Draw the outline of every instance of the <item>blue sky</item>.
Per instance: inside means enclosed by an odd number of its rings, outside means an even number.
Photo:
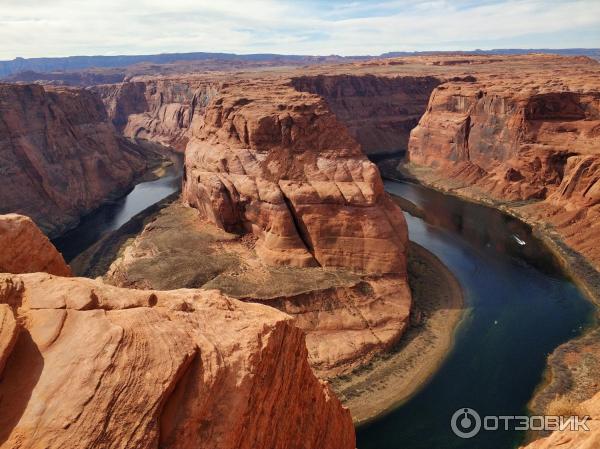
[[[105,54],[129,54],[196,51],[217,51],[243,53],[270,52],[293,54],[376,54],[398,50],[456,50],[460,49],[600,47],[600,0],[375,0],[371,1],[341,0],[88,0],[0,0],[0,58]]]

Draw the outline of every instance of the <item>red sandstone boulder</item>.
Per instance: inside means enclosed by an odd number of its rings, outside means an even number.
[[[29,217],[15,214],[0,215],[0,273],[16,273],[45,272],[60,276],[71,276],[71,271],[62,256]]]

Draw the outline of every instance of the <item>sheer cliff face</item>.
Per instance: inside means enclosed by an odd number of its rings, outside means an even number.
[[[585,79],[576,86],[563,86],[560,81],[540,80],[522,83],[515,79],[499,80],[494,82],[450,83],[439,86],[433,93],[426,113],[411,134],[409,146],[409,159],[414,164],[435,168],[439,185],[455,189],[468,196],[502,202],[536,201],[519,209],[524,217],[538,223],[550,223],[568,244],[588,258],[596,267],[600,267],[600,253],[595,242],[600,228],[600,87],[596,79]]]
[[[0,274],[0,416],[0,448],[112,448],[301,449],[355,449],[355,439],[351,416],[325,384],[316,379],[308,363],[304,335],[288,316],[270,307],[243,303],[212,290],[141,291],[112,287],[97,280],[61,277],[38,272],[23,274]],[[38,248],[29,261],[19,261],[20,271],[38,270],[41,261],[54,258],[57,252],[38,231],[29,244]],[[20,239],[5,241],[9,253],[18,250]],[[24,229],[33,224],[17,220],[16,228]],[[15,221],[15,216],[2,216],[0,222]]]
[[[403,215],[385,193],[377,168],[366,159],[359,146],[331,111],[323,99],[315,95],[298,92],[282,82],[240,82],[224,88],[208,107],[203,125],[192,130],[192,137],[186,150],[186,169],[184,187],[184,199],[213,222],[228,231],[251,232],[258,237],[256,249],[262,260],[270,264],[285,264],[295,266],[332,266],[373,273],[406,273],[405,259],[407,231]]]
[[[143,78],[118,84],[97,86],[92,89],[101,96],[109,116],[116,128],[127,137],[153,141],[180,151],[184,150],[188,140],[188,131],[195,117],[201,118],[210,99],[215,96],[219,86],[216,82],[205,80],[196,80],[192,77],[186,79],[176,78]]]
[[[275,449],[306,448],[351,449],[355,447],[354,432],[350,415],[328,389],[315,378],[308,364],[303,332],[293,326],[289,317],[269,307],[238,302],[214,291],[182,290],[171,292],[140,291],[121,289],[83,278],[61,278],[42,273],[0,276],[0,364],[2,379],[0,390],[3,406],[0,410],[0,447],[88,448],[131,447],[142,448]]]
[[[426,109],[431,93],[441,82],[438,78],[430,76],[414,77],[410,76],[382,77],[370,75],[357,76],[349,75],[321,75],[293,78],[292,85],[298,90],[312,93],[322,96],[340,121],[347,126],[350,133],[361,145],[366,154],[379,154],[405,152],[407,148],[410,132],[416,126]]]
[[[433,94],[427,112],[418,126],[412,132],[410,144],[410,160],[415,163],[436,166],[468,165],[479,172],[481,179],[477,184],[491,194],[505,200],[525,200],[535,198],[545,198],[558,189],[563,179],[576,164],[567,164],[572,156],[596,156],[600,151],[598,140],[600,136],[600,92],[551,92],[537,93],[506,89],[502,91],[476,83],[449,83],[437,88]]]
[[[134,177],[146,168],[145,158],[136,147],[117,136],[115,129],[108,120],[102,103],[98,97],[88,91],[43,87],[36,85],[16,85],[0,84],[0,213],[17,212],[32,217],[45,232],[56,234],[77,223],[79,217],[97,207],[111,195],[128,188]]]

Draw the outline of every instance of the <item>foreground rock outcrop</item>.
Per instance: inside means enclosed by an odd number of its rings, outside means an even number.
[[[581,72],[576,76],[559,73],[554,79],[543,72],[537,75],[527,74],[519,78],[507,74],[501,79],[483,78],[475,82],[451,82],[441,85],[433,92],[427,111],[411,134],[409,146],[409,159],[412,164],[432,168],[434,173],[422,175],[422,179],[437,186],[474,199],[509,205],[517,214],[533,224],[548,225],[571,247],[587,258],[596,268],[600,269],[600,251],[596,241],[600,228],[600,88],[599,80],[600,68],[596,63],[581,64]]]
[[[355,441],[351,417],[326,385],[316,379],[309,365],[303,332],[294,325],[290,317],[272,308],[231,299],[214,290],[143,291],[113,287],[97,280],[59,277],[44,273],[0,274],[0,447],[63,448],[175,448],[354,449]],[[37,256],[29,268],[36,269]]]
[[[80,216],[93,210],[112,195],[118,194],[129,188],[135,177],[147,168],[147,158],[140,148],[119,137],[107,117],[103,104],[97,96],[86,90],[44,87],[37,85],[18,85],[0,84],[0,213],[15,212],[29,216],[47,233],[56,235],[78,222]]]
[[[407,227],[402,213],[386,194],[377,168],[364,156],[359,145],[336,118],[323,99],[315,95],[298,92],[282,82],[241,82],[224,87],[209,105],[202,126],[192,129],[192,136],[186,150],[186,170],[184,180],[184,199],[219,227],[231,232],[249,232],[257,236],[256,251],[264,262],[275,265],[340,267],[371,273],[406,273]]]
[[[279,449],[300,448],[355,448],[354,432],[350,415],[328,389],[315,378],[308,363],[303,333],[284,315],[272,308],[240,302],[210,291],[187,290],[156,292],[121,289],[83,278],[61,278],[41,273],[0,276],[0,310],[4,315],[0,337],[0,361],[5,363],[0,384],[0,447],[91,448],[250,448]]]
[[[0,215],[0,273],[16,273],[45,272],[60,276],[71,276],[71,271],[63,257],[29,217],[16,214]]]

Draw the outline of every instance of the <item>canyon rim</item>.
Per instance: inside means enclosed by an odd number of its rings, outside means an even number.
[[[4,34],[26,21],[37,27],[32,6],[10,5],[10,23],[0,36],[34,57],[0,61],[0,448],[5,449],[192,449],[454,449],[580,449],[600,447],[600,156],[600,51],[596,49],[411,51],[351,56],[308,56],[305,44],[314,39],[325,50],[330,39],[363,50],[376,24],[382,39],[440,39],[438,48],[454,48],[440,11],[459,24],[487,17],[490,36],[508,45],[496,23],[518,22],[502,0],[483,4],[429,5],[429,20],[421,14],[423,6],[363,1],[333,5],[254,0],[234,11],[229,3],[210,8],[177,0],[165,7],[138,0],[111,15],[87,5],[74,9],[68,0],[52,10],[39,6],[53,51],[37,36],[10,39]],[[589,429],[484,430],[466,438],[454,429],[451,417],[471,407],[482,414],[585,417]],[[571,15],[584,25],[558,29],[573,42],[597,36],[594,1],[573,1],[570,10],[552,2],[523,0],[523,16],[554,29],[557,18]],[[195,42],[196,30],[209,42],[248,42],[243,53],[159,52],[139,50]],[[45,55],[75,51],[65,42],[67,23],[84,51],[126,55],[51,57]],[[433,37],[413,28],[410,20],[436,25]],[[275,41],[289,44],[289,55],[270,51]],[[538,41],[515,33],[514,38],[531,49]],[[543,41],[548,35],[534,27],[531,35]],[[302,27],[319,23],[327,34]],[[164,35],[147,34],[150,22]],[[97,35],[91,16],[106,30]],[[91,29],[84,39],[80,26]]]

